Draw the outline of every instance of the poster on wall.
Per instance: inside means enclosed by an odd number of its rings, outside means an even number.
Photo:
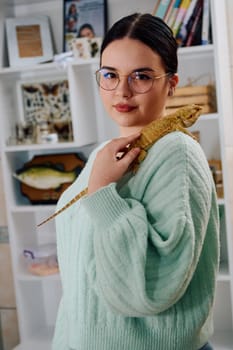
[[[95,37],[103,38],[105,34],[107,27],[107,0],[64,0],[64,27],[63,50],[66,52],[72,50],[72,43],[74,39],[86,37],[91,39]]]

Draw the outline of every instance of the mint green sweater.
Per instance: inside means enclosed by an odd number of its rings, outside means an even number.
[[[56,220],[58,255],[63,292],[58,313],[52,350],[197,350],[207,342],[212,330],[212,313],[219,257],[219,233],[218,210],[214,184],[207,162],[199,144],[187,135],[179,132],[175,132],[167,135],[154,144],[135,176],[128,174],[118,183],[113,183],[82,199],[58,216]],[[93,152],[85,168],[74,184],[69,187],[59,200],[58,208],[62,207],[76,194],[87,186],[90,172],[96,152]]]

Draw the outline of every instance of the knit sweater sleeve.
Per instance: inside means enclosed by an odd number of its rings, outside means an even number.
[[[111,184],[83,199],[82,204],[89,214],[95,228],[94,237],[95,262],[96,270],[96,287],[99,295],[115,312],[130,316],[144,316],[159,313],[169,308],[180,299],[185,292],[195,272],[202,249],[207,227],[211,221],[215,232],[217,228],[217,214],[216,221],[210,220],[211,212],[211,202],[214,203],[215,213],[217,209],[213,187],[213,183],[206,159],[199,145],[189,137],[179,133],[173,133],[159,140],[152,148],[134,178],[129,182],[130,196],[124,196],[118,188],[117,184]]]

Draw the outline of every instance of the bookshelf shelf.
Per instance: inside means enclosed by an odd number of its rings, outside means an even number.
[[[48,276],[34,276],[31,274],[27,273],[23,272],[25,273],[20,273],[18,276],[18,281],[21,283],[26,283],[31,281],[31,282],[35,281],[36,282],[43,282],[47,283],[49,281],[51,282],[56,281],[60,282],[60,275],[58,274],[56,274]]]
[[[63,64],[57,62],[53,62],[34,65],[29,66],[31,67],[26,66],[18,67],[4,67],[0,68],[0,74],[1,78],[12,76],[19,74],[22,74],[32,72],[41,74],[42,73],[47,73],[47,71],[52,72],[60,72],[58,73],[66,72],[68,66],[84,66],[91,65],[91,64],[95,65],[99,63],[98,59],[94,58],[92,59],[87,59],[83,60],[79,59],[78,61],[74,59],[72,59],[68,62]]]
[[[27,152],[28,150],[33,151],[47,151],[52,150],[50,151],[64,150],[68,149],[69,150],[80,148],[84,148],[86,146],[92,145],[96,142],[91,142],[86,144],[75,142],[58,142],[60,143],[43,144],[37,145],[39,144],[31,144],[7,146],[4,147],[5,152],[10,154],[13,153]]]
[[[227,282],[226,281],[230,282],[231,278],[229,271],[229,267],[227,262],[221,262],[220,265],[220,267],[218,279],[219,283],[221,281]]]
[[[178,54],[183,56],[190,55],[197,55],[195,54],[201,55],[212,54],[214,49],[214,45],[213,44],[209,44],[207,45],[192,46],[188,47],[180,47],[178,50]]]

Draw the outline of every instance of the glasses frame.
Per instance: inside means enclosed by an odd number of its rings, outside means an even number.
[[[170,72],[166,73],[164,73],[158,76],[154,76],[150,79],[152,79],[152,83],[150,88],[147,90],[143,92],[139,92],[137,91],[132,87],[130,81],[131,83],[130,77],[132,73],[131,73],[127,75],[121,75],[116,72],[116,73],[118,77],[118,81],[115,87],[111,89],[107,89],[101,86],[100,81],[100,79],[98,79],[98,75],[102,70],[103,72],[104,68],[100,68],[95,72],[96,80],[97,83],[100,88],[106,91],[112,91],[116,90],[120,82],[120,77],[127,77],[128,85],[130,89],[134,92],[138,94],[143,94],[149,92],[153,87],[154,81],[162,78],[167,76],[171,76],[174,74]]]

